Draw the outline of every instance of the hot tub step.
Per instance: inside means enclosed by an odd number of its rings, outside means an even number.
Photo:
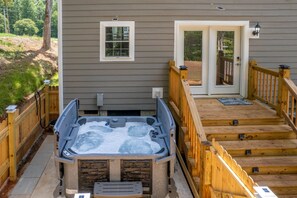
[[[142,197],[143,191],[141,182],[95,182],[94,187],[94,198],[104,198],[109,197],[107,198],[124,197]]]

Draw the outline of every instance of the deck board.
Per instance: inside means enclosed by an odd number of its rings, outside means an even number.
[[[297,171],[297,160],[296,156],[270,156],[268,157],[236,157],[234,158],[241,166],[246,167],[255,167],[274,166],[280,166],[284,167],[289,166],[295,167]]]
[[[231,119],[239,119],[237,120],[244,119],[276,119],[280,118],[276,115],[275,111],[263,105],[256,101],[252,101],[252,105],[238,105],[226,106],[221,103],[216,99],[209,99],[201,98],[197,99],[196,97],[195,102],[202,121],[205,120],[225,120],[226,118]]]

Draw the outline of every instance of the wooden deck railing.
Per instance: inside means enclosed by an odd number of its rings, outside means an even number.
[[[282,88],[282,93],[280,94],[283,102],[282,103],[280,108],[282,108],[280,110],[285,119],[288,123],[294,130],[296,133],[297,131],[297,118],[296,120],[297,106],[296,102],[297,100],[297,87],[292,80],[288,79],[289,78],[285,78],[283,79]]]
[[[21,110],[17,108],[12,108],[7,111],[8,117],[0,123],[0,188],[4,185],[8,178],[12,181],[15,181],[17,177],[17,171],[18,165],[37,139],[41,134],[41,130],[40,121],[44,127],[45,126],[48,125],[49,119],[52,119],[58,116],[59,112],[57,92],[57,88],[46,85],[40,92],[40,99],[38,95],[37,103],[34,99],[34,95],[32,96],[33,98],[29,104],[25,106],[25,110]]]
[[[232,58],[228,58],[223,56],[219,56],[218,59],[218,69],[219,73],[217,81],[217,84],[226,84],[233,85],[234,78],[233,74],[234,62]]]
[[[169,90],[169,100],[170,108],[173,112],[173,114],[179,125],[178,148],[178,155],[180,160],[183,161],[183,156],[185,159],[187,168],[186,173],[190,186],[195,197],[204,197],[202,198],[231,196],[240,197],[255,197],[253,186],[257,186],[247,174],[217,142],[213,141],[213,144],[207,140],[195,102],[190,92],[190,86],[186,80],[187,70],[182,70],[178,72],[177,68],[171,68],[176,67],[173,61],[170,61],[170,81],[174,80],[175,81],[170,83],[170,89],[175,88],[173,90]],[[172,86],[174,82],[176,86]]]
[[[274,108],[277,108],[278,102],[278,87],[280,78],[279,77],[279,72],[270,70],[259,66],[257,64],[255,61],[250,61],[249,68],[249,94],[248,98],[251,99],[257,99],[265,103]]]
[[[211,180],[210,191],[211,197],[219,197],[217,198],[226,197],[255,197],[255,191],[253,187],[258,185],[248,175],[236,162],[220,144],[213,139],[211,149],[211,155],[210,159],[208,163],[211,164]]]
[[[290,71],[289,66],[284,65],[280,65],[278,72],[270,70],[265,68],[259,67],[255,61],[250,61],[249,70],[249,92],[248,99],[257,99],[267,104],[276,110],[277,114],[285,119],[297,133],[297,126],[296,113],[297,109],[296,105],[297,93],[297,88],[294,82],[290,78]]]

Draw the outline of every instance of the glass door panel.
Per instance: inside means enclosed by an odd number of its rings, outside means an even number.
[[[217,46],[216,55],[217,59],[216,64],[216,85],[233,85],[234,81],[234,40],[235,34],[234,36],[234,31],[217,31]]]
[[[202,86],[202,50],[203,42],[202,38],[203,32],[201,31],[184,31],[184,63],[188,68],[188,76],[189,84],[195,86]]]

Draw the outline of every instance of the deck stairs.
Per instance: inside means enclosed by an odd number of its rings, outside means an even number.
[[[253,179],[258,185],[268,186],[279,198],[290,198],[297,197],[297,144],[296,133],[286,124],[282,118],[276,117],[256,116],[243,116],[238,120],[232,115],[223,119],[218,114],[215,117],[207,116],[207,111],[200,107],[201,112],[201,117],[204,129],[207,136],[208,140],[212,140],[213,138],[220,143],[237,162]],[[259,107],[258,116],[265,107],[262,104],[260,109]],[[242,112],[238,109],[237,109],[235,114]],[[256,115],[258,111],[253,111]],[[199,106],[197,106],[198,110],[199,113]]]

